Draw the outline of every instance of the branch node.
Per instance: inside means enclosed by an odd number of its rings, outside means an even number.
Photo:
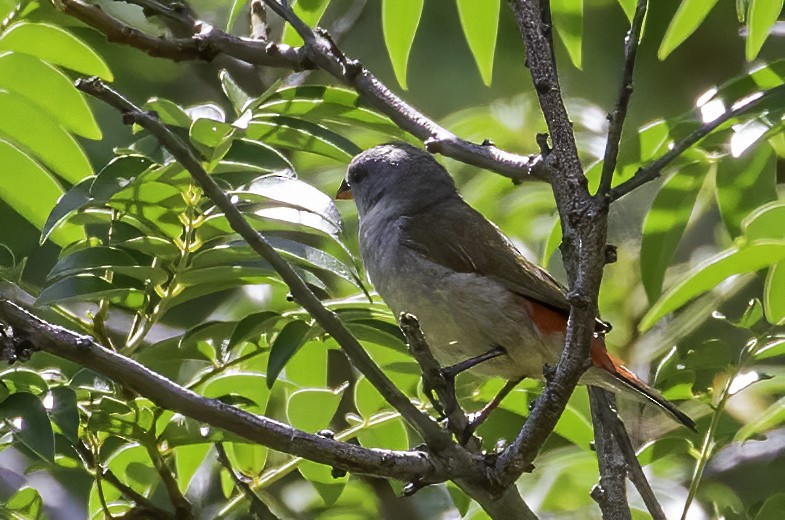
[[[591,498],[596,502],[599,503],[603,501],[605,496],[605,491],[603,487],[599,484],[595,484],[592,489],[590,493]]]
[[[543,79],[535,81],[535,88],[539,94],[546,94],[552,91],[553,87],[549,81]]]
[[[581,292],[577,291],[570,291],[567,295],[567,299],[571,306],[581,310],[585,310],[591,305],[592,301],[588,296]]]
[[[322,429],[317,432],[316,435],[328,439],[333,439],[335,438],[335,434],[332,430],[326,429]]]
[[[606,244],[605,249],[605,264],[611,264],[615,263],[618,259],[617,248],[614,244]]]
[[[331,467],[331,477],[334,479],[339,479],[344,477],[349,473],[344,469],[335,467]]]
[[[544,158],[548,156],[552,150],[548,143],[549,134],[543,132],[536,134],[536,142],[540,150],[540,155]]]

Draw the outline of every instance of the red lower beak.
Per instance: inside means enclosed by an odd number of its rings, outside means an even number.
[[[351,188],[345,179],[341,184],[335,196],[335,200],[352,200],[353,198]]]

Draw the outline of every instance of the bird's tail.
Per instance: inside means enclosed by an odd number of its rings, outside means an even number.
[[[592,367],[584,374],[583,382],[605,388],[614,392],[622,392],[629,395],[635,395],[638,399],[654,404],[667,413],[678,422],[694,431],[697,431],[695,422],[672,402],[666,399],[656,390],[641,380],[623,365],[622,361],[607,352],[603,339],[599,337],[593,341],[591,352]]]

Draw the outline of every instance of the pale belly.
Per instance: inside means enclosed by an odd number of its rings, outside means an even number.
[[[507,355],[483,362],[472,369],[473,373],[489,376],[499,376],[511,379],[523,377],[542,379],[543,375],[543,363],[557,363],[563,338],[559,336],[542,337],[532,324],[529,316],[518,297],[496,282],[476,274],[457,273],[418,259],[415,265],[399,266],[379,276],[374,276],[376,288],[397,317],[403,312],[414,314],[418,319],[429,346],[440,364],[447,366],[478,356],[498,346],[504,347]],[[416,276],[409,272],[416,267]]]

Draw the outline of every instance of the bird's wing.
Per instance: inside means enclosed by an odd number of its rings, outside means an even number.
[[[399,224],[403,245],[419,252],[431,260],[457,272],[482,274],[495,280],[513,292],[529,299],[535,300],[564,313],[568,313],[570,307],[565,295],[565,290],[550,274],[525,259],[497,227],[459,198],[450,198],[415,215],[403,218]]]

